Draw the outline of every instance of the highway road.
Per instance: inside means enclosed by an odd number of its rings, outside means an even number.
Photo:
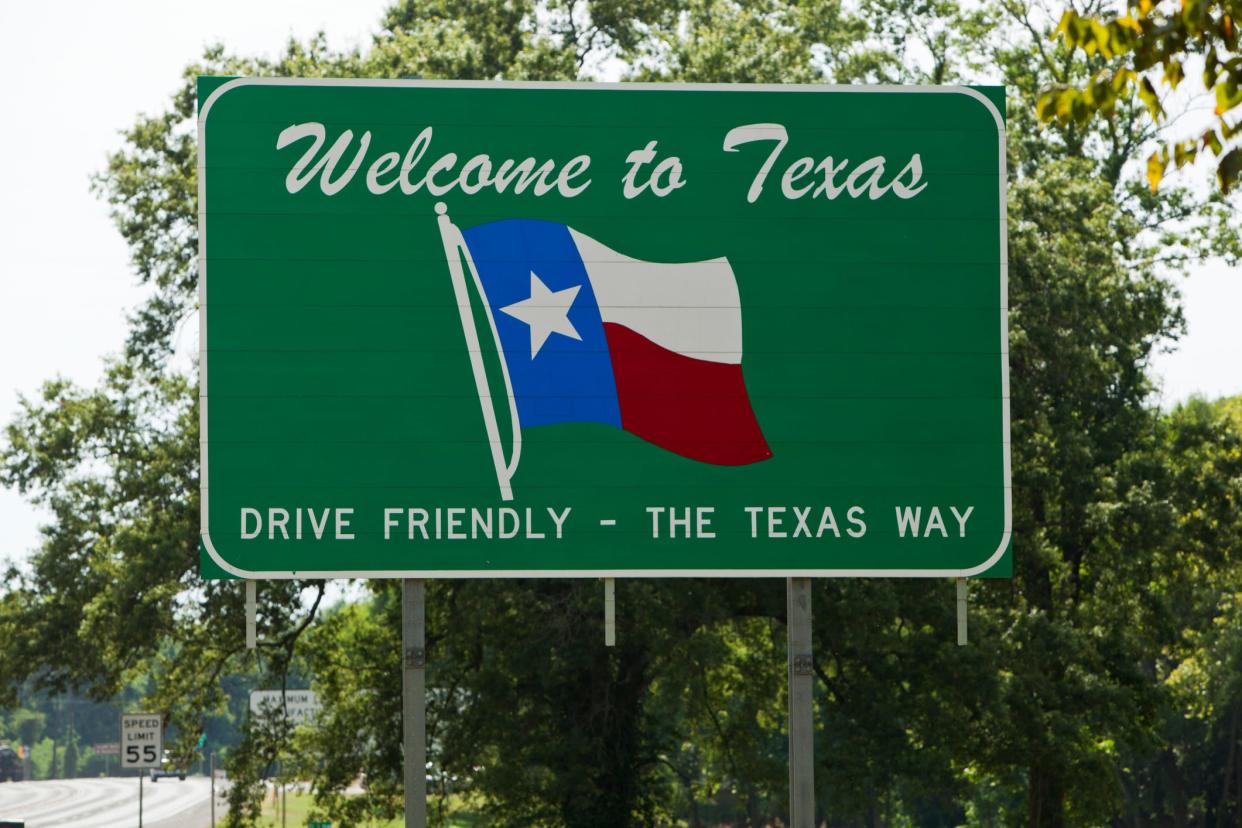
[[[10,819],[25,820],[27,828],[135,828],[138,824],[138,778],[99,778],[94,779],[36,781],[0,784],[0,820]],[[143,828],[208,828],[210,820],[210,781],[205,777],[189,777],[184,782],[173,778],[153,783],[146,779],[143,788]],[[222,819],[225,812],[217,800],[217,820]],[[218,782],[217,795],[221,788]]]

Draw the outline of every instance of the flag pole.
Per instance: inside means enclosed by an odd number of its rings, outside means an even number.
[[[446,204],[440,202],[435,205],[435,211],[465,338],[502,499],[508,501],[513,499],[511,481],[520,458],[521,444],[520,427],[514,394],[503,350],[485,293],[461,231],[448,218]],[[512,457],[506,461],[491,391],[486,374],[479,336],[474,322],[473,307],[462,262],[463,254],[469,266],[476,290],[480,295],[498,353],[502,373],[506,388],[512,432]]]

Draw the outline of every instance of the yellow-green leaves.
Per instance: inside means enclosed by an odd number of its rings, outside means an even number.
[[[1242,150],[1234,148],[1221,157],[1217,169],[1218,184],[1223,192],[1228,192],[1236,181],[1242,171]]]
[[[1163,152],[1159,151],[1152,152],[1147,161],[1147,180],[1152,191],[1155,192],[1158,188],[1160,183],[1163,178],[1165,169],[1167,162],[1167,147]]]
[[[1046,90],[1036,105],[1039,118],[1082,124],[1099,114],[1111,115],[1119,98],[1136,93],[1155,122],[1163,120],[1165,113],[1160,91],[1177,89],[1185,79],[1185,61],[1189,54],[1203,54],[1203,87],[1214,94],[1216,125],[1195,139],[1173,141],[1147,158],[1147,180],[1152,189],[1158,188],[1170,163],[1179,168],[1193,162],[1202,149],[1220,158],[1218,175],[1221,191],[1227,191],[1240,171],[1233,168],[1238,162],[1229,145],[1237,128],[1226,120],[1226,115],[1242,105],[1242,58],[1236,56],[1239,37],[1234,0],[1181,0],[1178,9],[1159,9],[1154,0],[1129,0],[1126,12],[1110,19],[1084,16],[1073,10],[1065,11],[1053,35],[1072,51],[1079,49],[1089,58],[1111,62],[1083,86],[1063,85]]]
[[[1128,16],[1123,16],[1107,21],[1082,16],[1072,9],[1064,13],[1053,35],[1061,37],[1069,48],[1080,48],[1089,56],[1097,55],[1110,59],[1133,50],[1144,30],[1141,20]]]
[[[1049,87],[1040,96],[1037,103],[1037,115],[1044,121],[1057,120],[1063,122],[1085,123],[1097,113],[1111,113],[1120,99],[1128,97],[1136,86],[1141,99],[1145,102],[1154,119],[1163,117],[1163,110],[1155,90],[1147,79],[1139,77],[1133,70],[1121,68],[1112,71],[1104,70],[1095,75],[1085,87],[1081,88],[1063,84]]]
[[[1172,89],[1176,89],[1185,76],[1182,62],[1178,60],[1171,60],[1165,64],[1164,71],[1164,82],[1168,84]]]
[[[1223,148],[1222,142],[1214,129],[1208,129],[1203,133],[1202,140],[1202,148],[1211,150],[1213,154],[1219,156]]]
[[[1242,102],[1242,92],[1239,88],[1238,77],[1233,74],[1227,74],[1215,85],[1215,97],[1216,101],[1215,114],[1221,116]]]
[[[1164,111],[1158,95],[1149,78],[1143,77],[1138,85],[1138,93],[1140,98],[1147,108],[1153,119],[1158,121],[1163,117]]]

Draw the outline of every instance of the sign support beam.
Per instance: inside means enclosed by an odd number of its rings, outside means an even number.
[[[425,638],[425,581],[420,579],[402,579],[403,703],[403,743],[405,828],[427,828],[426,794],[426,714],[425,673],[426,661]]]
[[[246,580],[245,585],[246,592],[245,599],[246,627],[246,647],[251,650],[255,649],[257,644],[257,583],[253,580]]]
[[[614,647],[616,642],[615,601],[615,578],[604,578],[605,593],[604,604],[605,612],[604,627],[606,647]]]
[[[962,646],[967,645],[967,617],[968,595],[968,582],[966,578],[956,578],[957,632],[957,645]]]
[[[787,583],[787,609],[789,704],[789,787],[791,828],[814,828],[813,716],[812,711],[813,668],[811,622],[811,580],[807,578],[788,578]]]

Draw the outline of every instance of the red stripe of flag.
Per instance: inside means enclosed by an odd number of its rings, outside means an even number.
[[[741,465],[762,461],[772,456],[751,407],[740,364],[720,363],[688,357],[668,350],[623,325],[605,322],[604,329],[611,355],[623,428],[648,441],[690,459],[720,465]]]

